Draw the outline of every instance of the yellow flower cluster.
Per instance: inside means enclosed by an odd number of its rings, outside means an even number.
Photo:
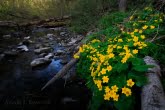
[[[147,30],[152,31],[158,27],[154,24],[155,25],[150,25],[145,22],[149,22],[146,20],[138,20],[132,24],[133,29],[128,30],[126,31],[123,29],[121,29],[121,34],[110,38],[104,43],[97,39],[92,40],[91,42],[85,45],[82,45],[79,49],[78,53],[74,54],[74,58],[79,58],[79,54],[81,57],[81,53],[85,53],[88,60],[90,60],[90,68],[89,66],[90,74],[89,74],[92,78],[92,83],[94,83],[96,88],[101,92],[104,93],[103,98],[104,96],[104,100],[108,100],[118,101],[119,98],[119,94],[122,93],[126,95],[127,97],[131,95],[132,94],[131,87],[133,87],[135,83],[132,79],[128,79],[126,83],[128,83],[127,84],[120,87],[116,85],[111,86],[110,82],[115,79],[110,75],[116,72],[115,69],[114,65],[117,63],[115,62],[123,64],[123,63],[127,63],[132,60],[130,59],[136,57],[139,52],[140,54],[141,49],[142,49],[148,46],[147,45],[144,41],[146,37],[146,35],[145,37]],[[129,18],[131,22],[131,20],[136,19],[136,17],[132,16]],[[159,17],[159,20],[155,20],[155,22],[159,22],[163,19]],[[144,9],[146,10],[153,11],[151,10],[153,9],[149,8]],[[141,25],[138,24],[141,23]]]
[[[116,85],[112,86],[110,89],[109,86],[106,86],[105,89],[104,100],[110,100],[111,97],[113,100],[114,101],[118,101],[119,95],[118,93],[117,95],[118,89],[118,88]]]
[[[127,97],[131,95],[132,93],[130,88],[124,87],[122,89],[122,93],[126,95]],[[127,79],[127,86],[130,87],[132,87],[135,83],[131,80],[133,79],[129,79],[128,81]]]

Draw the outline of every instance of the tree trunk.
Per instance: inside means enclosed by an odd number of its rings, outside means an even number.
[[[146,73],[146,75],[148,79],[148,84],[146,85],[142,88],[141,101],[141,110],[165,110],[165,97],[163,89],[159,76],[161,75],[160,72],[160,68],[158,64],[153,60],[154,59],[148,56],[147,55],[144,59],[145,63],[148,65],[154,65],[154,68],[150,68],[148,69],[148,73]]]
[[[119,0],[119,11],[124,12],[126,11],[127,4],[127,0]]]

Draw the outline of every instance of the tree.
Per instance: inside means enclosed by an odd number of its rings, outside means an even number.
[[[124,12],[126,11],[127,4],[127,0],[119,0],[119,11]]]

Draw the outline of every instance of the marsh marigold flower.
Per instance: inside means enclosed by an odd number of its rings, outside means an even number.
[[[103,83],[108,83],[109,79],[108,76],[103,76],[102,81],[103,79]]]
[[[132,52],[134,53],[132,54],[137,54],[138,52],[137,48],[136,50],[135,48]]]
[[[123,88],[122,89],[122,93],[126,95],[127,97],[132,94],[131,89],[125,87]]]
[[[112,70],[112,66],[110,64],[107,68],[108,71],[111,71]]]
[[[119,95],[117,94],[115,94],[113,98],[114,101],[118,101]]]
[[[110,100],[110,95],[111,94],[108,93],[104,94],[104,100]]]
[[[148,26],[146,25],[141,28],[144,29],[144,30],[148,28]]]
[[[128,81],[127,79],[127,86],[132,87],[135,83],[131,80],[133,79],[129,79]]]
[[[115,85],[110,88],[115,92],[119,91],[118,90],[118,87]]]
[[[150,25],[150,29],[154,29],[156,27],[152,25],[151,27]]]

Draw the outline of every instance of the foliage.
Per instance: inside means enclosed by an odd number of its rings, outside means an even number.
[[[74,55],[74,58],[79,58],[79,62],[77,68],[79,75],[85,79],[86,79],[88,88],[92,91],[93,95],[90,106],[90,109],[95,110],[99,109],[100,105],[108,105],[114,107],[119,110],[133,110],[134,104],[134,92],[132,88],[136,87],[141,87],[147,82],[146,78],[144,74],[151,65],[146,65],[142,58],[146,55],[150,53],[150,47],[156,47],[151,43],[146,42],[145,39],[150,37],[151,38],[154,34],[159,35],[159,31],[161,32],[160,28],[163,21],[164,14],[158,12],[147,6],[142,12],[135,13],[122,23],[121,24],[119,20],[115,22],[120,23],[121,26],[118,26],[118,24],[112,25],[105,25],[104,29],[105,28],[112,30],[113,29],[117,32],[109,34],[109,30],[107,35],[106,31],[102,31],[104,32],[98,34],[101,36],[100,39],[94,39],[88,43],[79,48],[79,52]],[[111,23],[105,19],[103,21]],[[116,26],[114,29],[112,26]]]
[[[63,16],[70,13],[71,2],[70,1],[62,0],[1,0],[0,3],[0,19],[3,20],[22,20],[27,20],[43,18],[54,17],[59,16]]]
[[[80,33],[87,32],[85,31],[89,30],[89,28],[95,25],[97,20],[99,16],[99,8],[97,0],[78,0],[75,6],[72,10],[72,20],[71,24],[72,26],[72,30],[76,31],[76,32]]]

